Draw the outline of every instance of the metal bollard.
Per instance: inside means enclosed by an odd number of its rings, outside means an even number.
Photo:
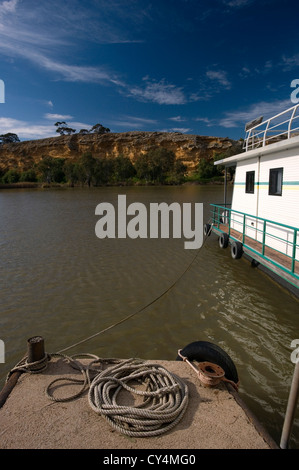
[[[40,336],[35,336],[33,337],[28,339],[27,342],[27,359],[28,363],[31,363],[36,362],[42,360],[45,356],[44,343],[44,339]]]

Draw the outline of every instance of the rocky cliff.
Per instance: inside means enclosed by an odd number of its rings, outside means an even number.
[[[0,170],[13,169],[26,170],[46,156],[77,160],[80,156],[87,152],[98,158],[115,157],[120,155],[129,157],[134,162],[136,156],[146,152],[152,148],[163,147],[173,151],[178,159],[185,164],[189,173],[195,169],[200,159],[204,158],[208,159],[218,154],[232,155],[241,152],[241,142],[225,138],[183,134],[179,133],[149,132],[127,132],[125,133],[89,134],[76,134],[69,136],[62,136],[2,145],[0,149]]]

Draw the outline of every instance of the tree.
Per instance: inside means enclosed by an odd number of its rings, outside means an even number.
[[[106,184],[111,181],[112,181],[113,177],[114,169],[114,162],[112,158],[99,158],[95,160],[95,162],[94,171],[92,180],[94,185],[96,186],[104,184]]]
[[[199,178],[208,179],[209,179],[219,174],[219,170],[218,169],[214,164],[214,159],[211,159],[201,158],[199,162],[197,170]]]
[[[37,165],[37,169],[40,174],[42,179],[48,183],[55,182],[60,183],[64,181],[65,175],[63,168],[65,159],[61,158],[56,158],[49,156],[44,156],[41,161]]]
[[[129,157],[119,156],[114,159],[113,164],[113,177],[116,182],[120,182],[128,179],[132,177],[136,174],[136,171]]]
[[[20,177],[20,181],[23,182],[37,182],[37,177],[36,172],[33,168],[31,169],[30,169],[21,173]]]
[[[103,125],[98,123],[93,126],[90,131],[91,132],[98,134],[103,134],[111,132],[109,128],[105,128]]]
[[[214,157],[214,161],[221,160],[222,160],[231,156],[235,154],[234,150],[230,148],[220,153],[216,153]],[[227,173],[230,181],[231,180],[232,180],[235,173],[235,166],[231,166],[227,167]],[[220,174],[224,174],[225,168],[225,166],[223,165],[217,165],[219,175]]]
[[[8,170],[3,168],[1,169],[0,167],[0,183],[3,182],[2,179],[5,174]]]
[[[83,183],[86,182],[89,186],[91,185],[92,177],[94,173],[96,161],[92,156],[92,154],[88,152],[82,155],[79,161],[80,173],[80,178]]]
[[[11,143],[20,142],[20,140],[17,134],[11,133],[8,133],[0,135],[0,144],[6,144]]]
[[[69,127],[65,121],[61,122],[56,122],[55,125],[57,127],[56,132],[59,133],[61,134],[59,135],[65,135],[65,134],[69,135],[74,133],[77,131]]]
[[[75,162],[68,160],[64,163],[63,169],[66,179],[72,187],[73,187],[76,182],[80,180],[80,176],[81,170],[79,162]]]
[[[17,183],[20,179],[20,174],[17,170],[11,169],[12,170],[8,170],[4,175],[2,179],[3,183],[6,184]]]
[[[187,169],[186,165],[182,162],[178,160],[177,159],[174,163],[173,169],[170,173],[169,171],[167,178],[167,182],[170,184],[179,184],[183,182],[186,174]]]
[[[157,147],[159,148],[152,149],[144,155],[140,155],[136,160],[135,165],[138,177],[147,181],[163,183],[169,174],[173,171],[175,162],[175,155],[173,151],[167,149],[162,147]]]

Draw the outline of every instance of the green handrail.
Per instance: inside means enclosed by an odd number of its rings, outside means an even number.
[[[220,205],[212,204],[210,205],[219,208],[217,209],[221,209],[239,214],[244,215],[251,217],[255,219],[264,221],[265,220],[270,223],[274,224],[287,228],[295,230],[299,230],[299,228],[292,226],[280,223],[277,222],[269,219],[265,219],[258,216],[231,209],[228,208]]]
[[[299,232],[295,229],[294,231],[293,240],[294,241],[293,246],[292,264],[292,271],[294,274],[295,270],[296,253],[297,243],[297,232]]]
[[[270,260],[273,264],[281,267],[285,272],[290,272],[297,277],[299,276],[295,272],[295,264],[297,260],[296,257],[297,247],[299,250],[299,246],[297,243],[298,228],[288,225],[276,222],[272,220],[256,216],[215,204],[210,204],[213,208],[213,215],[212,219],[218,230],[221,230],[220,223],[228,228],[228,235],[231,236],[231,221],[242,226],[242,243],[249,249],[257,254],[261,254],[265,259]],[[245,242],[245,235],[254,240],[250,235],[246,235],[246,228],[253,228],[247,223],[247,218],[255,219],[257,221],[261,221],[263,225],[263,229],[255,227],[256,232],[262,233],[262,251],[261,253],[243,242]],[[277,263],[272,259],[265,255],[265,250],[266,246],[273,249],[279,253],[281,253],[291,259],[291,269],[288,268]],[[267,232],[267,224],[288,229],[293,231],[293,241],[289,241],[271,233]],[[292,254],[291,256],[277,249],[267,245],[266,240],[267,236],[284,243],[288,246],[292,246]],[[242,216],[243,220],[242,221],[238,220],[233,217],[234,214],[238,214]],[[224,219],[221,223],[222,211],[224,211],[224,218],[229,220],[226,224]]]

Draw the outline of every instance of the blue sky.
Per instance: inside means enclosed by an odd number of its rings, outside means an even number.
[[[16,132],[21,140],[36,139],[58,135],[54,126],[56,121],[65,121],[74,129],[90,128],[97,122],[115,132],[140,131],[161,131],[237,138],[244,137],[244,124],[261,115],[268,117],[294,105],[291,101],[291,81],[299,78],[298,1],[254,0],[116,0],[63,1],[8,0],[0,2],[0,79],[5,83],[5,102],[0,104],[0,133]]]

